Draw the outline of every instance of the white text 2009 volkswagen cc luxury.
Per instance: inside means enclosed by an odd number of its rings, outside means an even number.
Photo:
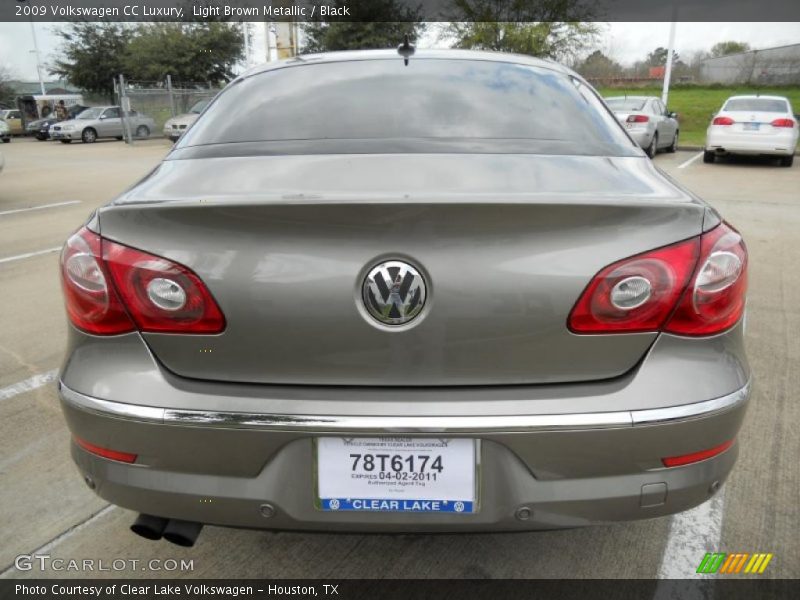
[[[407,49],[307,56],[250,70],[221,92],[154,171],[95,213],[64,247],[60,266],[71,334],[58,388],[73,438],[72,453],[84,480],[105,500],[140,513],[133,530],[147,537],[192,545],[204,523],[234,527],[362,531],[490,531],[559,528],[666,515],[698,505],[715,493],[735,464],[737,437],[749,395],[750,373],[743,345],[747,253],[740,234],[709,206],[662,174],[628,136],[594,90],[580,76],[552,62],[511,55],[453,51],[411,52]]]

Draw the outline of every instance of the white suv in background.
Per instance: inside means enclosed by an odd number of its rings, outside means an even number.
[[[793,164],[794,153],[798,140],[798,118],[793,112],[788,98],[776,96],[734,96],[727,100],[720,111],[716,114],[708,128],[704,154],[704,162],[712,163],[718,155],[732,154],[769,155],[780,157],[782,165],[789,167]]]

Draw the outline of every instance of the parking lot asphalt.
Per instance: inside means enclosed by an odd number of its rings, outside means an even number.
[[[67,327],[59,289],[56,250],[85,217],[149,171],[169,149],[169,144],[155,139],[129,147],[117,141],[66,145],[17,139],[0,147],[7,163],[0,177],[0,469],[0,528],[5,542],[0,549],[0,577],[289,577],[293,578],[406,577],[643,578],[692,576],[705,552],[769,552],[775,555],[763,577],[800,577],[800,504],[797,499],[800,482],[800,437],[795,433],[800,414],[796,391],[800,383],[800,223],[800,166],[786,169],[764,160],[742,160],[706,165],[691,151],[657,155],[655,164],[709,202],[743,233],[750,250],[750,286],[746,331],[748,350],[757,383],[740,439],[739,463],[720,494],[705,505],[676,517],[553,532],[465,535],[371,535],[246,531],[206,527],[194,549],[184,549],[165,542],[148,542],[128,532],[134,513],[108,505],[85,487],[69,456],[69,438],[52,380],[61,359]],[[16,555],[45,554],[62,560],[132,561],[106,571],[14,569]],[[192,559],[192,570],[157,570],[151,559]]]

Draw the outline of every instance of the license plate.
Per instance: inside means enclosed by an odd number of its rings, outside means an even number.
[[[317,489],[317,508],[324,511],[359,511],[433,513],[477,513],[477,483],[478,445],[476,440],[460,438],[440,439],[436,438],[388,437],[366,438],[326,438],[316,439]]]
[[[744,125],[743,129],[746,131],[758,131],[759,129],[760,123],[744,123]]]

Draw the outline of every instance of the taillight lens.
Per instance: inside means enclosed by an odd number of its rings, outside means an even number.
[[[186,267],[163,258],[107,240],[103,240],[104,259],[121,298],[139,329],[146,332],[210,334],[221,332],[225,327],[225,319],[215,300],[199,277]]]
[[[772,121],[771,124],[773,127],[784,128],[794,128],[795,123],[792,119],[786,118],[777,119]]]
[[[732,118],[728,117],[717,117],[713,119],[712,125],[718,125],[727,126],[732,125],[736,122]]]
[[[699,237],[632,257],[613,264],[600,271],[591,281],[572,310],[569,319],[569,328],[576,333],[628,333],[659,330],[670,315],[687,284],[696,264],[700,244]]]
[[[722,224],[700,236],[625,259],[602,269],[587,286],[570,313],[567,325],[572,332],[582,334],[599,334],[665,331],[681,335],[702,336],[718,333],[734,325],[742,315],[745,305],[747,253],[741,236],[726,224]]]
[[[134,331],[135,327],[120,301],[113,287],[109,282],[109,276],[102,259],[101,237],[86,228],[82,228],[67,240],[61,254],[61,278],[67,313],[70,319],[75,326],[89,333],[99,335],[112,335]]]
[[[666,327],[665,331],[682,335],[703,336],[718,333],[733,326],[741,317],[745,309],[747,282],[747,250],[743,240],[737,231],[724,223],[702,236],[701,258],[691,286],[687,290],[675,312]]]
[[[198,276],[185,266],[102,238],[86,228],[82,228],[67,241],[61,255],[61,271],[67,312],[73,324],[83,330],[96,335],[113,335],[139,330],[144,332],[213,334],[225,330],[225,318],[211,294]]]
[[[644,115],[631,115],[627,117],[626,121],[629,123],[645,123],[649,121],[649,117],[648,117]]]

